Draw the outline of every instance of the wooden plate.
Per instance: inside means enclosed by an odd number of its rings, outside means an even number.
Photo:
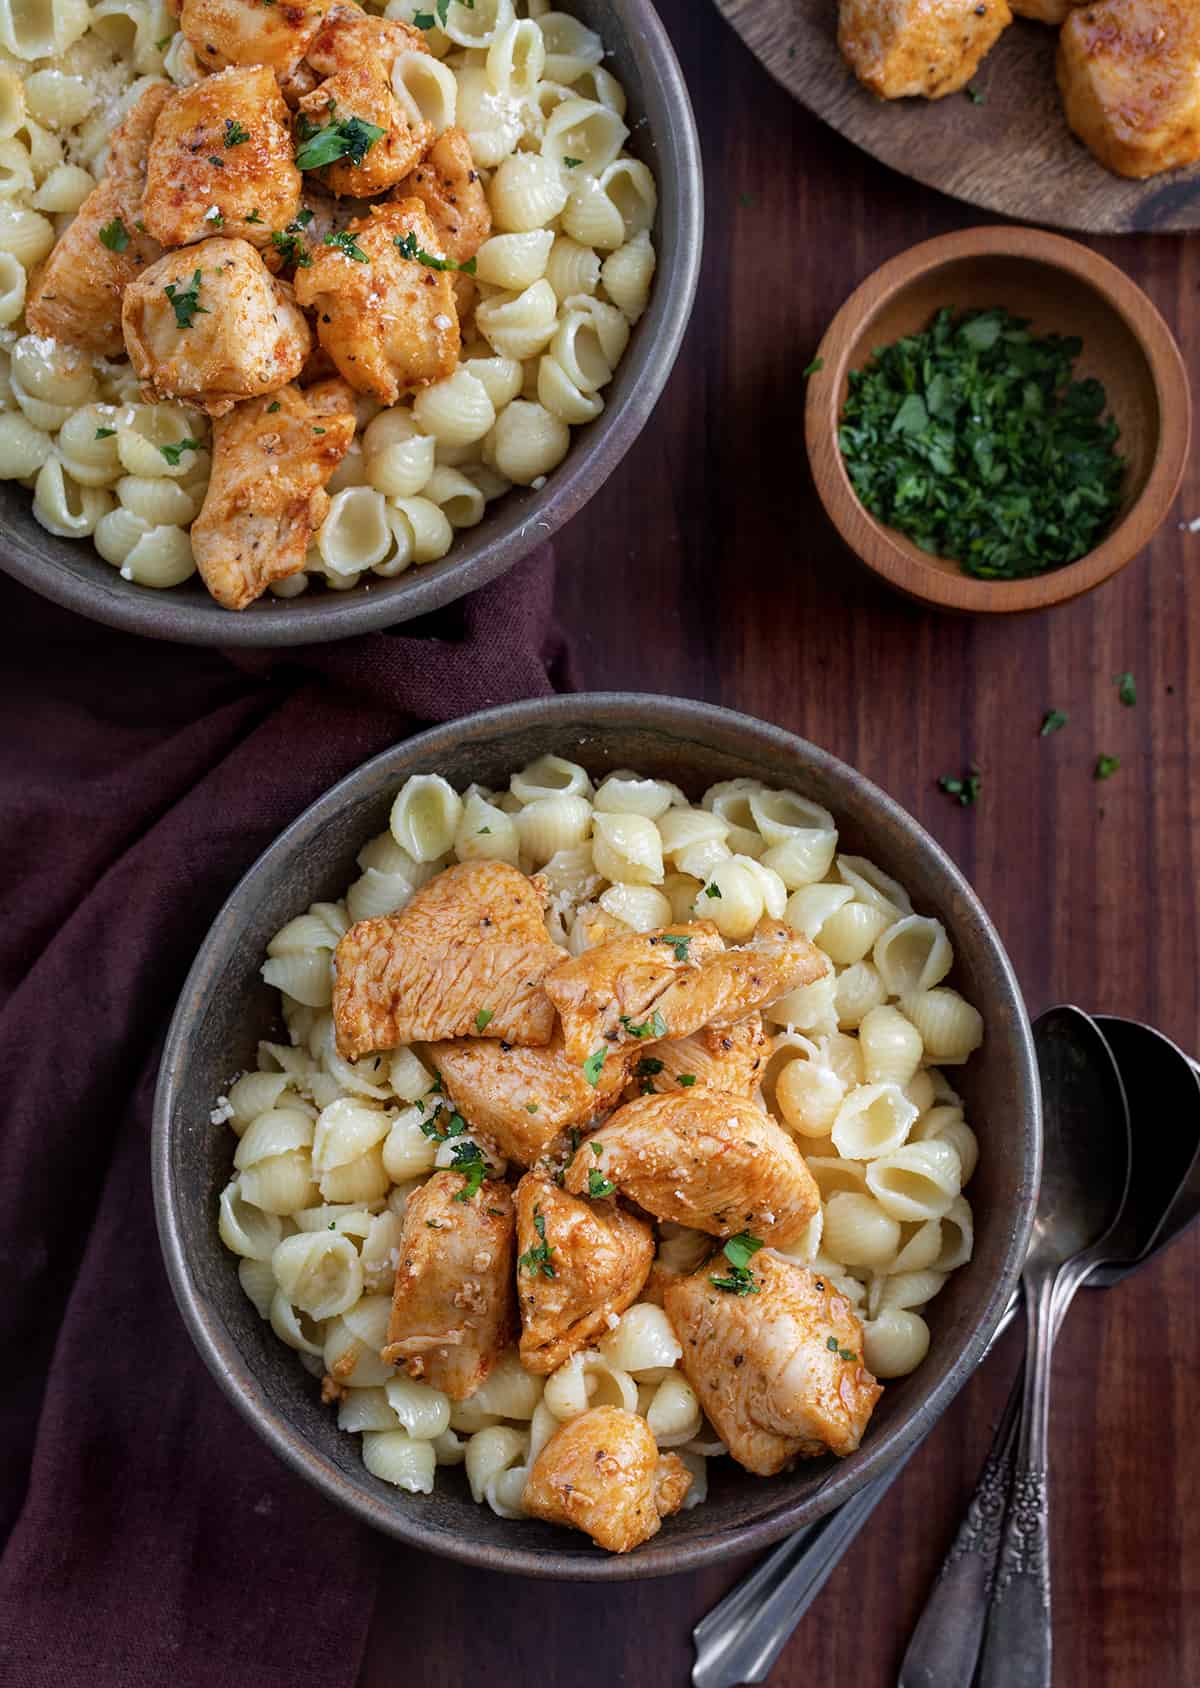
[[[714,0],[718,8],[766,68],[794,97],[850,140],[885,164],[942,192],[1021,221],[1102,233],[1178,231],[1200,227],[1200,166],[1138,183],[1108,173],[1069,132],[1055,81],[1056,30],[1024,20],[1016,20],[983,63],[972,85],[987,102],[979,105],[960,94],[937,101],[880,102],[856,82],[836,47],[836,0]]]

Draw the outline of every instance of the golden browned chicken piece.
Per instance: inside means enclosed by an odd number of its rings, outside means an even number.
[[[141,228],[148,153],[157,118],[171,91],[164,85],[148,87],[112,136],[106,170],[33,278],[26,307],[26,321],[33,332],[70,343],[99,356],[115,358],[125,354],[120,308],[126,286],[162,255],[162,247]]]
[[[504,862],[488,860],[462,863],[445,869],[419,889],[401,913],[356,923],[344,936],[336,949],[333,1009],[338,1051],[348,1058],[417,1041],[434,1041],[476,1035],[526,1045],[548,1044],[553,1030],[553,1009],[540,983],[562,952],[547,939],[540,897],[526,876]]]
[[[1126,177],[1141,179],[1200,161],[1200,8],[1191,0],[1102,0],[1073,12],[1061,32],[1058,59],[1058,78],[1069,126],[1107,169]]]
[[[755,1283],[751,1293],[720,1289],[711,1279],[725,1275],[712,1260],[665,1290],[665,1309],[683,1349],[681,1364],[708,1417],[734,1458],[751,1473],[773,1476],[798,1457],[816,1457],[828,1451],[843,1458],[855,1450],[882,1389],[862,1362],[862,1328],[849,1302],[825,1279],[764,1249],[753,1256],[747,1269]]]
[[[357,390],[371,394],[387,405],[394,405],[401,396],[445,378],[456,368],[461,343],[457,314],[449,276],[420,262],[416,254],[439,255],[437,239],[423,205],[412,199],[372,208],[366,217],[354,220],[346,232],[366,258],[360,262],[340,247],[328,247],[314,252],[312,266],[296,273],[296,290],[300,303],[317,311],[318,336],[342,374]]]
[[[632,1101],[638,1096],[704,1087],[751,1098],[758,1087],[772,1042],[764,1032],[761,1016],[755,1012],[725,1030],[706,1026],[686,1038],[657,1043],[652,1052],[634,1060],[631,1084],[625,1098]]]
[[[121,310],[126,348],[148,401],[179,397],[215,417],[225,414],[240,400],[275,392],[298,375],[312,342],[309,328],[287,284],[271,276],[256,249],[239,238],[215,238],[166,254],[126,288]]]
[[[523,1495],[524,1508],[533,1516],[580,1530],[602,1548],[615,1553],[626,1553],[659,1532],[662,1518],[679,1511],[692,1482],[691,1474],[677,1454],[660,1454],[645,1418],[616,1407],[597,1407],[564,1424],[543,1447],[530,1471]]]
[[[239,405],[214,423],[212,471],[202,508],[190,531],[197,566],[212,596],[227,609],[241,610],[254,601],[272,583],[302,569],[310,539],[327,514],[329,499],[323,488],[353,441],[355,430],[352,395],[343,382],[335,381],[302,392],[293,385]]]
[[[463,1173],[449,1170],[436,1172],[410,1196],[406,1207],[387,1341],[380,1358],[461,1402],[477,1392],[516,1333],[516,1315],[513,1279],[515,1225],[512,1193],[504,1182],[485,1180],[470,1199],[460,1200],[469,1186]]]
[[[198,61],[208,68],[220,68],[229,64],[264,65],[283,75],[297,64],[317,31],[329,0],[285,0],[281,3],[264,4],[264,0],[183,0],[180,21],[182,31],[193,47]]]
[[[403,22],[366,13],[357,5],[334,0],[306,53],[307,62],[323,77],[332,76],[363,62],[379,63],[390,77],[395,58],[402,52],[429,52],[424,32]]]
[[[698,1088],[660,1096],[645,1096],[619,1109],[576,1153],[566,1173],[565,1187],[577,1195],[587,1190],[592,1170],[598,1170],[622,1192],[655,1217],[721,1237],[747,1231],[784,1249],[799,1240],[820,1203],[818,1187],[793,1141],[772,1119],[746,1098]]]
[[[1088,2],[1086,0],[1008,0],[1013,14],[1055,26],[1061,25],[1075,8]]]
[[[779,921],[763,919],[747,944],[727,950],[714,924],[704,921],[614,938],[560,964],[546,981],[546,990],[561,1015],[568,1056],[581,1062],[599,1050],[685,1037],[705,1026],[725,1029],[788,992],[825,975],[830,963],[815,946]]]
[[[471,259],[491,233],[492,221],[489,204],[464,131],[456,126],[442,131],[421,163],[397,186],[395,198],[414,197],[424,203],[445,255],[460,263]]]
[[[398,183],[414,166],[433,141],[433,127],[407,110],[397,99],[387,70],[377,61],[365,59],[326,79],[297,102],[297,160],[301,168],[312,172],[334,195],[364,197],[379,194]]]
[[[596,1185],[608,1197],[582,1198],[567,1194],[548,1173],[527,1172],[517,1186],[517,1284],[522,1323],[520,1350],[521,1362],[528,1371],[547,1375],[610,1328],[610,1316],[619,1315],[636,1300],[650,1270],[656,1245],[650,1224],[619,1207],[601,1174]]]
[[[579,1065],[568,1060],[558,1031],[545,1047],[519,1047],[480,1037],[430,1044],[427,1051],[453,1104],[474,1128],[492,1137],[508,1159],[526,1167],[533,1164],[556,1136],[574,1126],[580,1126],[612,1106],[625,1081],[627,1068],[619,1056],[607,1060],[592,1086]]]
[[[301,176],[293,161],[289,115],[271,70],[264,66],[229,68],[170,95],[159,116],[150,150],[143,215],[149,233],[167,247],[185,245],[219,233],[239,236],[256,246],[268,246],[273,231],[284,229],[300,209]]]
[[[1008,0],[841,0],[839,16],[839,47],[858,79],[874,93],[888,100],[918,95],[937,100],[964,88],[1012,18]]]

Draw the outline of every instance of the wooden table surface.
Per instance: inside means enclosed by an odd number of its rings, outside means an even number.
[[[910,809],[945,845],[977,888],[1006,942],[1033,1013],[1058,1000],[1147,1020],[1200,1051],[1196,883],[1200,880],[1200,739],[1189,723],[1200,702],[1200,539],[1179,526],[1200,513],[1200,461],[1154,548],[1094,596],[1030,620],[952,620],[910,606],[874,584],[841,548],[815,499],[803,450],[803,369],[836,307],[873,268],[915,242],[981,219],[875,164],[789,101],[704,0],[659,0],[691,90],[704,147],[708,228],[698,303],[678,366],[653,419],[612,481],[558,540],[561,610],[589,688],[628,687],[707,699],[782,724],[854,764]],[[1193,1419],[1200,1360],[1200,1227],[1170,1255],[1112,1294],[1083,1294],[1057,1348],[1052,1446],[1056,1683],[1065,1688],[1165,1688],[1200,1683],[1200,1438]],[[365,1688],[528,1684],[532,1688],[682,1688],[691,1674],[690,1628],[750,1564],[744,1557],[699,1574],[607,1586],[534,1583],[425,1559],[389,1544],[362,1682]],[[826,1586],[769,1679],[781,1688],[891,1685],[923,1599],[973,1486],[1016,1361],[1021,1338],[1013,1331],[960,1395]],[[1191,372],[1200,376],[1200,238],[1157,236],[1095,241],[1147,290],[1178,334]],[[936,777],[975,759],[984,771],[978,807],[960,810],[935,790]],[[1046,708],[1068,710],[1070,727],[1046,741],[1036,731]],[[1128,669],[1137,677],[1137,708],[1121,707],[1112,677]],[[1091,775],[1098,753],[1120,755],[1120,773],[1101,785]]]

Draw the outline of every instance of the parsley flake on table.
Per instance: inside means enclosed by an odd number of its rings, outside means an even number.
[[[129,243],[129,236],[121,218],[117,217],[99,229],[97,237],[101,244],[110,250],[118,253],[125,252]]]
[[[615,1183],[603,1175],[599,1169],[594,1168],[589,1170],[588,1179],[588,1196],[594,1199],[601,1199],[610,1195],[615,1191],[616,1187]]]
[[[594,1087],[598,1084],[599,1076],[605,1062],[608,1053],[607,1048],[601,1047],[590,1055],[583,1064],[583,1071],[586,1081]]]
[[[760,1286],[748,1268],[753,1255],[763,1246],[763,1242],[745,1231],[728,1239],[723,1248],[722,1252],[729,1265],[728,1273],[724,1276],[710,1275],[710,1280],[714,1286],[726,1292],[741,1295],[760,1293]]]
[[[174,311],[177,327],[183,330],[191,328],[196,314],[210,314],[207,307],[200,305],[199,300],[202,273],[200,269],[196,269],[191,282],[185,290],[174,284],[167,284],[163,290]]]
[[[477,1032],[481,1034],[486,1028],[494,1017],[494,1010],[485,1008],[481,1008],[477,1013],[475,1017],[475,1027]]]
[[[243,127],[236,118],[227,118],[224,122],[224,145],[227,149],[242,144],[250,139],[250,131]]]
[[[1066,712],[1056,709],[1046,711],[1039,729],[1039,736],[1044,737],[1049,736],[1063,729],[1069,723],[1069,717]]]
[[[658,1039],[666,1037],[668,1033],[668,1026],[660,1011],[655,1010],[652,1015],[642,1022],[634,1023],[630,1016],[620,1015],[620,1022],[630,1036],[637,1039],[651,1038]]]
[[[160,445],[159,449],[161,454],[169,465],[173,467],[178,466],[184,451],[198,451],[202,449],[204,442],[189,437],[179,442]]]
[[[318,126],[302,115],[300,126],[300,144],[295,155],[295,163],[300,170],[316,170],[344,159],[352,166],[361,165],[368,151],[386,133],[383,128],[355,116],[340,119],[333,117],[324,125]]]
[[[420,246],[414,231],[410,231],[403,236],[395,236],[393,242],[402,257],[409,261],[415,261],[429,268],[440,271],[458,271],[470,275],[475,275],[477,266],[476,259],[472,257],[460,263],[453,260],[429,253]]]
[[[1119,428],[1107,411],[1107,394],[1099,381],[1072,378],[1082,340],[1057,336],[1034,337],[1027,322],[999,309],[961,315],[944,308],[925,331],[877,350],[868,366],[853,373],[837,439],[855,493],[870,512],[932,554],[955,560],[966,573],[983,579],[1012,579],[1035,575],[1078,559],[1093,548],[1112,522],[1120,503],[1125,464],[1116,451]]]
[[[802,372],[802,378],[808,378],[824,369],[824,360],[821,356],[812,360],[805,368]]]
[[[556,1270],[551,1261],[553,1246],[546,1242],[545,1220],[539,1207],[535,1206],[533,1224],[540,1243],[527,1251],[518,1259],[518,1267],[527,1271],[536,1276],[539,1271],[545,1276],[552,1279],[557,1276]]]
[[[968,85],[964,90],[966,96],[974,105],[981,106],[987,104],[987,96],[974,88]]]
[[[972,765],[962,776],[941,776],[937,782],[938,788],[945,794],[963,806],[973,806],[979,798],[982,783],[980,771]]]
[[[1094,780],[1101,781],[1109,779],[1119,770],[1121,765],[1119,756],[1100,754],[1097,759],[1093,772]]]
[[[1137,694],[1135,678],[1131,672],[1125,672],[1114,677],[1114,683],[1117,687],[1119,700],[1126,707],[1135,707],[1137,702]]]
[[[451,1153],[451,1169],[462,1171],[465,1176],[464,1186],[454,1197],[455,1201],[464,1202],[472,1198],[480,1188],[488,1169],[479,1145],[472,1141],[454,1143]]]

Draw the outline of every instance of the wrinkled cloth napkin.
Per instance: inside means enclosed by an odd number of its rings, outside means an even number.
[[[546,549],[474,597],[400,631],[290,652],[219,653],[158,644],[96,627],[0,580],[0,879],[5,891],[0,931],[0,1354],[0,1685],[16,1688],[350,1688],[356,1679],[372,1610],[379,1542],[288,1471],[233,1411],[193,1350],[167,1284],[153,1217],[149,1163],[150,1108],[165,1031],[188,967],[222,901],[263,848],[333,781],[420,725],[569,686],[565,649],[551,625],[553,559]]]

